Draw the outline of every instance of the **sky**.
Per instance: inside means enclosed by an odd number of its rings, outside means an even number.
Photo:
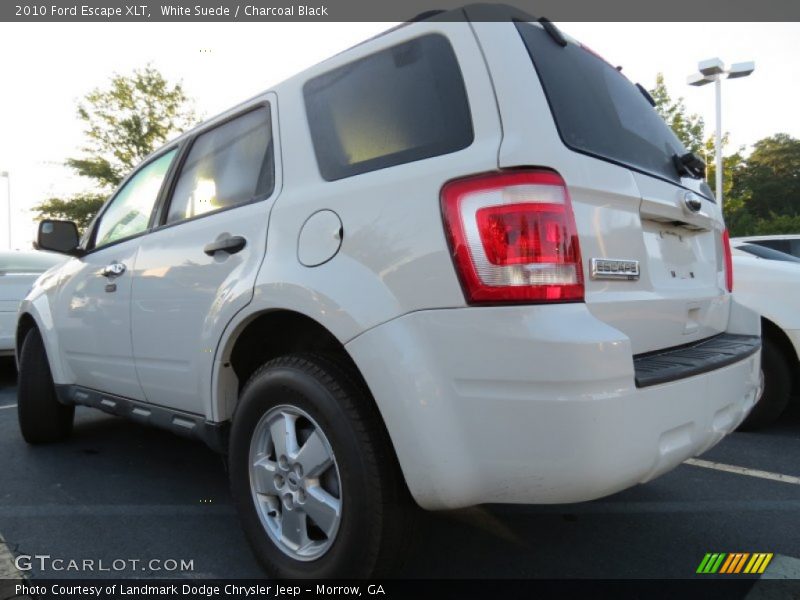
[[[30,208],[51,196],[64,196],[87,189],[91,184],[72,175],[63,165],[65,158],[80,155],[82,123],[75,116],[76,103],[93,88],[105,86],[114,73],[125,74],[150,62],[172,81],[181,80],[200,114],[208,118],[306,68],[391,26],[383,23],[0,23],[0,172],[8,171],[10,179],[0,178],[0,248],[9,248],[6,183],[11,183],[11,248],[29,248],[36,228]],[[727,63],[755,60],[757,70],[748,78],[723,82],[723,129],[730,132],[732,150],[781,131],[800,138],[800,117],[796,106],[800,95],[800,23],[561,23],[560,27],[617,66],[632,80],[652,89],[657,73],[663,73],[671,95],[683,96],[689,111],[704,116],[709,136],[714,122],[713,86],[696,88],[686,85],[686,77],[696,69],[697,61],[717,56]]]

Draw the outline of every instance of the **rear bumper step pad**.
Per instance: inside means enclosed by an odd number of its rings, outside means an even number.
[[[638,388],[671,382],[715,370],[740,361],[757,352],[761,346],[761,337],[724,333],[719,335],[689,344],[634,356],[635,382]]]

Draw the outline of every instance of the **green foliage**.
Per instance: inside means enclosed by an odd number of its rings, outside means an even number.
[[[766,218],[757,218],[745,210],[734,212],[731,218],[726,216],[726,221],[731,237],[762,235],[797,234],[800,233],[800,215],[777,215],[773,213]]]
[[[191,127],[197,122],[196,114],[180,83],[171,84],[152,66],[148,65],[127,76],[115,74],[107,88],[93,90],[78,104],[77,115],[84,124],[85,145],[81,148],[83,155],[66,159],[65,164],[91,181],[94,190],[67,198],[52,198],[34,207],[40,218],[58,218],[74,220],[84,228],[103,203],[97,199],[109,196],[128,173],[152,152],[171,138]]]
[[[736,193],[747,199],[748,210],[756,217],[762,219],[771,218],[775,215],[800,215],[800,141],[786,134],[780,133],[761,140],[756,143],[747,161],[747,168],[740,173],[736,183]]]
[[[723,204],[726,223],[732,236],[800,233],[800,141],[786,134],[777,134],[756,142],[750,155],[746,157],[744,147],[729,155],[723,155]],[[662,74],[657,74],[656,87],[650,92],[656,102],[656,109],[688,149],[706,160],[707,183],[715,189],[715,147],[713,135],[705,139],[703,119],[696,115],[688,115],[682,97],[674,101],[669,94]],[[728,133],[722,139],[723,150],[728,144]]]
[[[47,199],[35,208],[40,214],[42,218],[49,218],[74,221],[82,232],[87,227],[106,199],[105,195],[93,193],[76,194],[67,200],[56,198]]]
[[[669,94],[662,73],[658,73],[656,79],[656,87],[649,91],[656,104],[655,109],[672,129],[687,149],[701,157],[705,156],[704,129],[704,120],[696,114],[688,114],[682,97],[673,100]]]

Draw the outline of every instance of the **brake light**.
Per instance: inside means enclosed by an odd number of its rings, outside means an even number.
[[[722,242],[724,255],[725,273],[726,287],[729,293],[733,291],[733,272],[732,255],[729,237],[729,233],[727,229],[725,229],[722,234]]]
[[[580,249],[573,211],[564,181],[558,174],[550,171],[522,171],[484,175],[451,182],[442,189],[442,210],[455,265],[468,303],[576,302],[583,301],[584,291]]]

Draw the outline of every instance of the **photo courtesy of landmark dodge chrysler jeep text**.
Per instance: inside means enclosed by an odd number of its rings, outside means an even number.
[[[121,184],[79,242],[73,223],[42,221],[37,245],[73,256],[41,277],[21,305],[17,333],[20,427],[29,443],[55,442],[71,433],[74,405],[86,405],[201,439],[228,455],[231,491],[253,551],[270,574],[283,577],[384,575],[399,563],[417,506],[432,510],[491,503],[565,503],[598,498],[652,479],[709,448],[738,426],[754,403],[760,386],[760,318],[732,301],[730,253],[721,213],[702,177],[702,167],[656,114],[646,93],[608,63],[548,23],[507,8],[474,6],[406,24],[348,50],[197,127],[153,154]]]

